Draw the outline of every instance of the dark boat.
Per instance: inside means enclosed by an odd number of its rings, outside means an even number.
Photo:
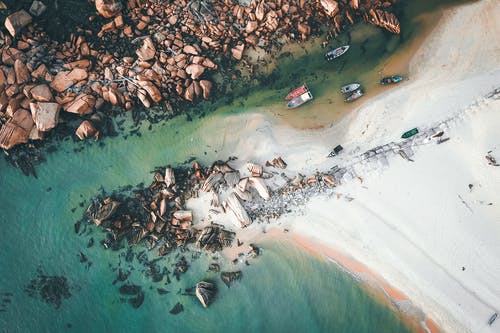
[[[402,134],[401,138],[405,139],[411,137],[415,135],[419,132],[418,129],[419,128],[414,128]]]
[[[364,95],[364,93],[362,89],[357,89],[344,100],[346,103],[352,102],[358,99]]]
[[[343,94],[351,93],[352,92],[361,87],[362,86],[358,83],[354,82],[354,83],[349,84],[342,87],[341,86],[340,92]]]
[[[339,154],[343,149],[344,148],[340,145],[337,145],[329,154],[327,157],[333,157]]]
[[[494,313],[490,318],[488,322],[488,325],[491,326],[496,319],[498,315],[497,313]]]
[[[342,46],[330,51],[325,54],[325,59],[328,61],[330,61],[339,57],[345,53],[349,49],[349,45],[344,45],[346,46]]]
[[[307,92],[308,90],[307,86],[305,84],[301,86],[288,93],[288,94],[285,98],[285,100],[291,100]]]
[[[393,75],[391,76],[385,77],[381,79],[380,83],[383,85],[391,84],[395,84],[401,82],[403,79],[404,78],[400,75]]]
[[[293,99],[287,103],[287,108],[292,109],[292,108],[296,108],[309,101],[313,99],[313,97],[310,91],[307,91],[307,92]]]

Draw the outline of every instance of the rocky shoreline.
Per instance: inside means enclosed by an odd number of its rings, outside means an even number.
[[[69,1],[64,6],[50,0],[38,1],[0,2],[5,29],[0,30],[2,36],[0,74],[0,147],[6,151],[19,144],[33,143],[51,135],[53,129],[65,124],[68,132],[81,139],[105,135],[109,117],[124,110],[149,109],[156,105],[161,109],[160,119],[181,113],[203,100],[215,100],[230,93],[235,79],[252,78],[259,73],[258,63],[252,63],[246,54],[251,48],[269,53],[290,41],[302,41],[313,35],[320,35],[323,25],[337,33],[346,25],[361,19],[382,27],[394,33],[399,33],[399,23],[391,10],[392,2],[370,1],[293,1],[253,2],[247,5],[226,1],[196,1],[162,4],[152,1]],[[68,20],[74,24],[63,28],[73,29],[66,34],[51,33],[60,20],[50,21],[51,15],[69,15]],[[85,17],[71,20],[72,16],[64,11],[72,3]],[[234,69],[239,62],[243,71]]]

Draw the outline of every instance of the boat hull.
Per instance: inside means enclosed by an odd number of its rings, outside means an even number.
[[[299,87],[290,92],[285,98],[285,100],[291,100],[307,92],[308,90],[307,86],[305,85],[303,85]]]
[[[364,95],[364,93],[362,89],[357,89],[345,99],[346,104],[347,103],[350,103],[355,101],[360,98]]]
[[[353,83],[346,85],[342,87],[341,86],[340,92],[343,94],[345,94],[353,92],[357,89],[361,87],[362,86],[358,83]]]
[[[313,98],[312,94],[308,91],[307,92],[293,99],[287,103],[287,108],[290,109],[296,108],[300,106],[313,99]]]
[[[382,78],[380,82],[382,85],[395,84],[396,84],[402,81],[403,79],[403,77],[399,75],[395,75],[391,76]]]
[[[349,45],[344,45],[346,46],[342,46],[335,49],[326,53],[325,55],[325,59],[328,61],[334,60],[335,59],[346,53],[349,48]]]

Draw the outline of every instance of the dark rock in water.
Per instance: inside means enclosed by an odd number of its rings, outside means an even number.
[[[200,282],[196,284],[196,295],[197,297],[204,307],[208,307],[213,301],[216,295],[217,291],[216,285],[212,283],[204,281],[200,281]]]
[[[70,289],[71,289],[66,277],[62,276],[49,276],[44,273],[40,267],[37,271],[37,277],[31,280],[29,284],[25,288],[25,292],[31,297],[36,297],[38,296],[48,304],[52,304],[58,309],[61,305],[63,300],[71,297]]]
[[[134,254],[131,248],[128,248],[127,251],[125,258],[126,262],[132,262],[134,258]]]
[[[115,284],[119,281],[122,282],[126,280],[129,276],[132,273],[128,271],[124,271],[121,269],[118,270],[118,275],[115,280],[114,280],[112,284],[114,285]],[[126,287],[125,290],[127,289]],[[123,285],[122,287],[124,287]]]
[[[76,234],[78,234],[80,230],[81,224],[82,221],[81,220],[77,221],[74,225],[74,230]]]
[[[237,271],[233,272],[221,272],[221,276],[220,274],[222,281],[228,286],[226,287],[230,287],[233,282],[237,280],[240,280],[242,276],[242,272],[240,271]]]
[[[119,289],[120,293],[126,295],[136,295],[140,293],[141,291],[141,287],[137,285],[133,285],[127,284],[126,285],[122,285]]]
[[[165,289],[161,288],[157,288],[157,290],[158,294],[163,295],[165,295],[169,293],[169,291]]]
[[[84,253],[80,252],[78,256],[79,256],[79,259],[80,263],[84,263],[88,261],[88,258]]]
[[[180,278],[180,275],[184,274],[187,270],[188,269],[188,265],[186,260],[185,257],[181,257],[181,258],[175,265],[174,274],[177,280],[181,279]]]
[[[138,308],[143,304],[145,296],[143,292],[141,290],[136,297],[132,298],[131,297],[128,301],[132,306],[134,308]]]
[[[219,272],[220,270],[220,266],[216,263],[211,263],[209,267],[209,271]]]
[[[169,311],[170,313],[175,315],[178,314],[184,310],[184,309],[182,304],[178,302],[173,308]]]
[[[88,242],[87,244],[87,248],[89,248],[93,246],[94,244],[94,239],[95,238],[91,237]]]

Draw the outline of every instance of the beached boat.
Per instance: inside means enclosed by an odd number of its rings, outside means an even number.
[[[402,134],[401,138],[406,139],[411,137],[419,133],[418,128],[414,128]]]
[[[380,83],[383,85],[391,84],[395,84],[401,82],[403,79],[404,78],[400,75],[393,75],[391,76],[385,77],[381,79]]]
[[[351,83],[342,87],[341,86],[340,92],[344,94],[350,93],[361,87],[361,85],[360,84],[355,82],[356,83]]]
[[[310,91],[307,91],[307,92],[293,99],[287,103],[287,108],[291,109],[294,108],[298,107],[307,102],[313,99],[313,97]]]
[[[285,98],[285,100],[291,100],[307,92],[308,90],[307,86],[305,84],[301,86],[288,93],[288,94]]]
[[[342,46],[330,51],[325,54],[325,59],[328,61],[330,61],[344,54],[349,49],[349,45],[344,45],[346,46]]]
[[[363,89],[357,89],[345,99],[345,102],[352,102],[358,99],[365,94],[364,93],[362,90]]]

